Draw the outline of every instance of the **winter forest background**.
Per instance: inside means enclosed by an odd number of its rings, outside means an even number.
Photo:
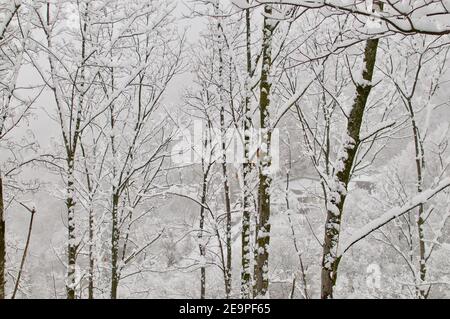
[[[0,0],[0,298],[450,298],[450,0],[295,0],[285,1],[245,0]]]

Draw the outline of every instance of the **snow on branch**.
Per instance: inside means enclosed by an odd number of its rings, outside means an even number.
[[[282,4],[300,7],[310,9],[316,9],[327,8],[355,14],[373,19],[377,19],[385,22],[388,31],[403,33],[417,33],[433,35],[439,35],[450,34],[450,0],[444,0],[417,1],[409,0],[402,1],[398,0],[383,0],[384,7],[382,12],[374,12],[368,4],[376,1],[346,0],[257,0],[253,6],[269,4]],[[246,9],[250,7],[244,0],[231,0],[233,4],[242,9]]]
[[[19,9],[21,5],[19,1],[15,0],[16,1],[12,1],[9,3],[9,7],[4,11],[7,11],[3,14],[3,18],[0,21],[0,40],[3,40],[4,36],[5,36],[6,30],[11,22],[12,19]]]
[[[427,190],[417,195],[404,205],[400,207],[396,207],[388,211],[379,217],[372,221],[367,224],[356,232],[341,245],[338,256],[339,254],[340,258],[346,252],[355,244],[371,234],[391,221],[409,212],[420,205],[425,203],[439,193],[450,186],[450,178],[446,178],[434,187]]]
[[[363,141],[367,140],[381,132],[392,127],[396,124],[396,121],[385,121],[373,126],[367,133],[363,134],[360,138],[361,141]]]
[[[84,130],[96,118],[102,115],[124,92],[128,87],[141,72],[149,66],[151,65],[152,61],[148,61],[134,68],[130,75],[125,79],[119,88],[115,90],[113,94],[107,99],[102,108],[90,117],[81,130]]]
[[[246,1],[248,0],[231,0],[231,3],[241,9],[246,9],[251,8],[251,5]]]
[[[314,78],[310,79],[305,80],[306,85],[302,88],[297,90],[297,92],[292,95],[285,103],[285,104],[281,106],[277,116],[276,117],[274,123],[274,127],[278,126],[277,125],[283,117],[297,102],[303,96],[314,81]]]

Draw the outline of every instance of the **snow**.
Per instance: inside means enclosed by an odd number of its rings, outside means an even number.
[[[372,12],[372,1],[334,0],[292,0],[287,6],[266,0],[196,1],[180,7],[180,0],[88,1],[49,2],[56,13],[46,26],[45,7],[30,0],[24,0],[19,11],[21,30],[13,18],[1,42],[0,131],[7,127],[8,136],[0,134],[0,166],[6,202],[8,273],[17,274],[29,215],[18,205],[22,202],[38,211],[20,297],[65,298],[67,286],[86,299],[89,279],[94,280],[96,299],[111,297],[111,268],[116,265],[121,276],[119,298],[199,298],[200,268],[206,270],[206,298],[224,298],[224,272],[231,246],[232,299],[241,296],[240,274],[249,274],[252,281],[241,284],[252,296],[253,274],[269,282],[269,291],[257,293],[256,298],[281,297],[320,297],[322,264],[330,269],[344,256],[338,269],[329,270],[339,277],[335,297],[416,297],[416,292],[431,284],[433,297],[448,297],[448,262],[449,184],[448,41],[433,34],[411,34],[406,37],[403,33],[448,33],[448,14],[442,14],[442,4],[403,0],[394,4],[407,18],[393,16],[393,4],[385,3],[384,12]],[[423,193],[417,195],[417,173],[409,115],[403,108],[404,97],[395,86],[411,93],[417,67],[422,66],[412,103],[424,148]],[[345,132],[355,89],[350,77],[350,71],[358,85],[374,85],[363,115],[361,132]],[[361,49],[367,39],[380,38],[382,46],[376,61],[376,81],[363,80]],[[423,204],[428,219],[424,229],[427,259],[422,258],[416,248],[418,215],[414,207]],[[357,153],[349,185],[339,182],[338,174],[346,168],[350,149]],[[258,192],[264,190],[271,205],[266,225],[261,226]],[[0,33],[11,17],[14,1],[0,3]],[[373,269],[382,269],[382,289],[368,287],[366,279]],[[250,13],[250,62],[247,58],[246,8]],[[89,1],[87,31],[80,31],[83,9]],[[260,94],[270,94],[266,113],[259,112]],[[230,221],[224,199],[224,183],[230,185]],[[421,264],[428,270],[425,281],[413,281]],[[249,163],[244,161],[242,137],[249,137]],[[331,251],[324,255],[323,237],[326,230],[330,233]],[[272,53],[273,65],[263,64],[261,53],[263,48]],[[119,260],[112,266],[112,241],[119,245]],[[267,72],[270,89],[260,87],[261,71]],[[67,261],[67,249],[76,250],[77,262]],[[81,56],[81,35],[86,36],[86,57]],[[260,176],[268,177],[270,188],[260,184]],[[221,152],[221,138],[226,137],[227,153]],[[343,217],[325,222],[327,214]],[[111,238],[113,221],[120,224],[113,232],[117,237]],[[119,201],[112,219],[113,198]],[[250,220],[243,221],[244,203]],[[226,154],[226,177],[221,165]],[[9,295],[12,280],[5,283]],[[65,206],[69,198],[75,206]],[[196,16],[188,19],[186,10]],[[352,9],[352,15],[339,15]]]
[[[247,0],[231,0],[232,4],[236,6],[241,9],[246,9],[251,7],[248,2]]]
[[[392,120],[393,121],[387,121],[379,123],[371,127],[369,131],[361,135],[360,138],[361,141],[364,141],[385,130],[390,128],[396,124],[396,121]]]
[[[356,243],[360,240],[366,237],[376,230],[387,224],[389,222],[409,212],[416,207],[427,202],[427,201],[446,188],[450,187],[450,178],[448,178],[443,180],[436,186],[421,193],[417,195],[411,199],[404,205],[400,207],[396,207],[386,212],[379,217],[372,221],[368,223],[357,231],[352,234],[351,237],[343,241],[343,244],[339,247],[340,251],[339,255],[342,255]]]

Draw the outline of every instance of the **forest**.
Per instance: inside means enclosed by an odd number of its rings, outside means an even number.
[[[450,0],[0,0],[0,299],[449,299],[450,291]]]

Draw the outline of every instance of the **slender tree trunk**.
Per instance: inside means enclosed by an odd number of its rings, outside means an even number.
[[[299,260],[299,264],[303,288],[303,294],[305,299],[309,299],[308,287],[307,285],[306,270],[303,261],[302,257],[302,253],[298,244],[294,227],[293,221],[291,215],[291,208],[289,199],[290,183],[290,170],[292,169],[291,165],[292,161],[291,162],[291,155],[289,161],[289,166],[288,170],[286,174],[286,189],[285,198],[287,211],[287,215],[292,237],[293,241],[294,248]],[[291,294],[291,298],[292,300],[295,294],[296,276],[294,276],[293,282],[293,286]]]
[[[322,299],[326,299],[333,298],[333,291],[337,280],[338,270],[340,259],[337,255],[337,251],[339,240],[340,228],[348,187],[351,177],[351,173],[360,141],[360,131],[367,101],[372,88],[371,83],[373,76],[379,40],[377,39],[371,39],[366,42],[363,65],[363,72],[362,77],[366,83],[356,83],[356,97],[349,115],[344,143],[338,157],[337,166],[334,178],[334,185],[332,185],[328,195],[327,212],[323,250],[321,282],[322,280],[321,295]]]
[[[76,253],[77,249],[75,231],[75,207],[76,203],[74,197],[75,188],[74,185],[74,174],[76,146],[78,141],[78,131],[81,119],[77,118],[75,133],[73,137],[65,129],[65,120],[62,110],[64,108],[63,103],[58,91],[58,78],[56,75],[56,62],[53,55],[49,54],[48,59],[50,67],[51,77],[53,82],[52,89],[58,111],[59,119],[61,127],[61,131],[66,154],[66,170],[67,174],[66,181],[66,194],[65,203],[67,211],[67,275],[65,284],[67,299],[75,299],[76,277],[75,279],[76,265]],[[53,49],[51,15],[51,3],[47,1],[46,8],[46,25],[42,25],[47,38],[47,43],[49,50]],[[81,115],[81,107],[78,114]]]
[[[202,187],[201,203],[202,205],[200,209],[200,214],[199,231],[198,235],[199,243],[199,249],[201,261],[200,276],[200,299],[206,299],[206,267],[204,263],[206,260],[206,249],[204,241],[204,235],[205,213],[205,208],[207,192],[207,177],[208,173],[205,172],[203,176]]]
[[[119,257],[119,236],[120,236],[118,227],[119,227],[118,211],[119,201],[119,196],[116,191],[114,191],[112,201],[112,223],[111,246],[111,291],[110,296],[111,294],[111,299],[117,299],[118,293],[118,286],[120,278],[119,267],[118,263]]]
[[[25,262],[28,252],[30,242],[34,219],[36,211],[35,208],[29,209],[27,208],[31,214],[30,219],[27,237],[25,246],[21,261],[19,270],[18,274],[14,288],[13,294],[11,299],[15,299],[19,286],[25,263]]]
[[[222,164],[221,162],[223,176],[224,198],[226,217],[226,262],[224,271],[225,291],[226,299],[230,298],[232,285],[231,279],[232,248],[231,223],[231,209],[230,188],[228,179],[227,164],[227,141],[225,121],[225,108],[224,85],[224,68],[223,47],[224,49],[222,32],[223,32],[220,18],[218,18],[217,31],[217,39],[219,50],[218,57],[219,55],[219,79],[220,113],[221,146],[222,158]],[[215,4],[215,8],[217,16],[220,16],[218,0]]]
[[[67,272],[67,284],[66,282],[67,299],[75,299],[76,297],[75,291],[76,285],[76,259],[77,251],[75,229],[75,206],[74,193],[75,189],[74,184],[74,166],[73,168],[74,159],[73,155],[69,153],[68,162],[67,192],[66,202],[66,206],[68,214],[68,238],[67,255],[68,259]]]
[[[6,230],[5,226],[4,203],[3,186],[3,182],[2,177],[0,171],[0,299],[5,299],[5,274],[6,252],[6,245],[5,234]]]
[[[121,180],[117,178],[119,173],[116,162],[117,156],[116,143],[115,139],[116,135],[115,131],[116,127],[115,108],[114,103],[110,105],[110,125],[111,133],[110,137],[111,149],[111,154],[113,159],[112,172],[113,180],[112,195],[111,201],[112,205],[111,210],[111,279],[111,288],[110,295],[111,299],[117,299],[119,279],[119,271],[118,267],[119,253],[119,240],[120,236],[118,226],[119,225],[118,214],[120,195],[118,188]],[[110,95],[114,94],[115,78],[114,68],[110,67],[110,78],[112,91]]]
[[[427,271],[426,258],[425,253],[426,255],[426,244],[424,231],[425,217],[424,205],[420,205],[418,210],[418,214],[417,225],[419,237],[419,270],[420,284],[418,287],[418,295],[420,299],[427,299],[429,290],[428,287],[423,285],[426,281]]]
[[[89,269],[88,290],[88,299],[94,299],[94,270],[95,264],[94,249],[94,212],[92,208],[90,208],[89,211],[89,253],[88,251],[89,257]]]
[[[255,253],[256,261],[254,269],[254,297],[258,298],[265,297],[268,291],[269,281],[268,277],[270,232],[271,228],[270,219],[270,189],[272,181],[270,170],[271,162],[270,148],[272,132],[269,113],[271,87],[270,76],[270,72],[272,64],[272,40],[275,22],[269,17],[272,15],[272,8],[269,4],[264,7],[264,21],[262,47],[262,65],[260,87],[260,100],[259,104],[261,133],[261,144],[258,151],[259,159],[258,211],[258,222],[256,232],[256,251]]]
[[[231,279],[232,255],[231,214],[231,210],[230,189],[228,179],[227,167],[226,146],[225,113],[223,105],[222,105],[220,113],[221,128],[222,134],[222,149],[223,155],[222,162],[222,170],[224,181],[224,195],[226,214],[226,256],[227,256],[225,268],[225,288],[226,298],[230,298],[232,285]]]
[[[86,153],[82,143],[80,143],[80,147],[85,161],[85,171],[87,187],[89,194],[88,193],[89,206],[88,211],[89,215],[88,228],[89,226],[88,235],[89,239],[88,246],[88,257],[89,261],[88,278],[88,299],[94,299],[94,274],[95,260],[94,251],[95,247],[94,242],[94,226],[95,228],[94,219],[94,193],[93,186],[91,182],[89,167],[87,162]],[[95,152],[94,155],[95,158]]]
[[[417,227],[419,242],[419,275],[420,281],[418,286],[416,288],[418,299],[426,299],[428,294],[426,288],[423,284],[426,280],[427,273],[426,260],[426,246],[424,229],[425,219],[425,212],[424,203],[418,206]],[[413,132],[415,155],[415,159],[417,178],[417,193],[423,193],[423,172],[425,168],[425,156],[420,134],[419,128],[416,121],[414,109],[410,99],[407,102],[407,107],[410,114],[412,128]]]
[[[241,298],[248,299],[251,297],[251,258],[250,234],[251,220],[251,187],[250,179],[252,167],[251,168],[250,153],[250,139],[252,118],[251,117],[251,105],[250,78],[252,70],[251,39],[250,10],[246,8],[246,35],[247,67],[247,72],[245,84],[245,89],[244,106],[245,104],[243,125],[244,129],[244,152],[243,175],[243,207],[241,245],[241,262],[242,266],[241,275]]]
[[[86,23],[88,9],[86,5],[85,12],[85,19],[82,32],[81,31],[82,44],[80,58],[82,62],[80,69],[80,82],[75,78],[71,84],[74,90],[80,92],[78,106],[75,113],[74,106],[75,103],[69,106],[71,113],[68,120],[63,115],[63,110],[66,106],[63,105],[63,99],[59,96],[58,87],[59,78],[56,74],[56,59],[52,54],[48,54],[48,58],[53,86],[51,87],[54,95],[59,117],[61,127],[61,131],[66,153],[67,176],[66,187],[66,201],[68,229],[67,261],[67,272],[66,285],[67,299],[76,299],[76,262],[78,245],[75,232],[76,227],[75,214],[75,208],[76,204],[75,197],[75,182],[74,175],[76,154],[79,142],[82,134],[81,125],[83,117],[82,111],[84,106],[85,86],[85,74],[84,74],[86,51],[86,43],[85,34],[87,30],[87,21]],[[53,49],[52,37],[51,10],[51,3],[47,1],[46,8],[46,26],[43,25],[47,40],[47,44],[50,51]],[[69,127],[72,128],[72,121],[74,122],[72,135],[72,129],[66,130],[65,120],[71,121]]]
[[[230,298],[232,289],[232,236],[231,232],[232,228],[231,221],[231,216],[230,195],[229,186],[225,190],[225,197],[229,199],[226,200],[228,201],[226,215],[227,213],[226,220],[226,257],[227,255],[226,264],[226,273],[225,288],[226,298]],[[226,180],[224,184],[229,184]],[[226,174],[226,172],[223,173]]]
[[[94,299],[94,267],[95,263],[94,258],[94,212],[92,207],[93,203],[92,193],[92,187],[90,179],[89,172],[86,165],[86,171],[88,184],[89,196],[89,202],[90,206],[89,211],[89,236],[88,255],[89,259],[88,282],[88,299]],[[86,56],[86,36],[88,24],[89,14],[89,4],[87,1],[85,4],[84,17],[84,21],[82,29],[82,47],[81,54],[82,58],[81,77],[81,85],[80,106],[82,106],[84,102],[85,86],[86,77],[85,76],[85,67],[84,63]],[[80,145],[84,156],[85,156],[83,147]]]
[[[202,181],[201,204],[200,211],[199,230],[198,234],[199,250],[201,260],[200,275],[200,299],[205,299],[206,297],[206,244],[204,236],[205,216],[206,218],[205,212],[207,199],[209,170],[210,170],[212,163],[206,164],[206,155],[205,151],[207,148],[208,142],[208,138],[206,134],[203,143],[203,149],[202,166],[201,164],[203,175]],[[212,124],[208,123],[209,130],[211,125]],[[220,240],[220,238],[217,239]]]

